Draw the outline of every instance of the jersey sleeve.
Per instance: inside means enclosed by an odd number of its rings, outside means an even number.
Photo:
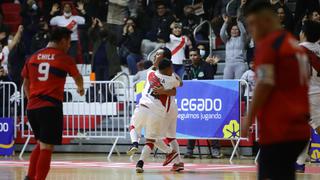
[[[59,25],[58,24],[58,17],[56,17],[58,16],[54,17],[50,20],[50,25],[53,26]]]
[[[84,18],[80,16],[75,16],[75,21],[76,19],[77,24],[81,25],[85,24],[85,18]]]

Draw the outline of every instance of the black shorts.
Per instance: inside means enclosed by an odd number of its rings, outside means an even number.
[[[35,136],[35,139],[47,144],[55,145],[59,145],[62,143],[63,121],[63,113],[62,106],[56,106],[54,107],[45,107],[37,109],[28,110],[27,113],[28,119],[32,128],[32,130]]]

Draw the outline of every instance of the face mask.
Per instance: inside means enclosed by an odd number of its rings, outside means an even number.
[[[64,16],[67,18],[71,17],[72,15],[71,11],[70,13],[68,13],[64,12]]]
[[[204,57],[206,53],[205,50],[201,49],[200,50],[199,52],[201,57],[203,58]]]
[[[33,4],[31,8],[34,10],[37,10],[38,8],[36,4]]]

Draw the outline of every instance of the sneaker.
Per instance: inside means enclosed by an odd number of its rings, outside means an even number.
[[[295,163],[295,169],[297,173],[304,173],[305,171],[305,164],[299,165],[301,164]]]
[[[143,173],[144,172],[143,168],[144,162],[141,160],[139,160],[136,165],[136,173]]]
[[[218,149],[213,149],[212,152],[212,156],[210,157],[214,158],[219,159],[223,157],[223,154],[219,152],[221,151]]]
[[[163,166],[165,166],[172,162],[178,155],[178,153],[174,150],[172,150],[172,152],[166,155],[166,158],[163,164]]]
[[[184,163],[182,162],[178,163],[173,164],[172,169],[171,167],[171,171],[175,171],[178,172],[184,170]]]
[[[197,157],[194,156],[192,156],[194,155],[190,153],[186,153],[184,156],[185,159],[195,159]]]
[[[127,155],[132,156],[138,151],[138,147],[134,146],[131,146],[127,152]]]

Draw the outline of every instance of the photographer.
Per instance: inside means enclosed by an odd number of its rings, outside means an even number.
[[[214,79],[214,71],[212,67],[206,62],[202,59],[201,58],[200,54],[199,49],[194,48],[190,50],[189,53],[190,60],[184,60],[183,63],[185,67],[185,72],[183,78],[183,79],[188,80],[196,79],[199,80],[203,80]]]
[[[214,69],[210,64],[206,62],[202,59],[201,58],[199,50],[194,48],[189,51],[189,54],[190,60],[184,60],[185,72],[184,76],[184,80],[194,80],[192,79],[199,80],[207,80],[214,79]],[[212,149],[213,147],[212,155],[213,156],[209,158],[220,158],[223,156],[220,152],[220,150],[219,141],[211,141]],[[187,158],[194,158],[193,154],[193,150],[195,146],[195,140],[188,140],[187,151],[184,157]]]

